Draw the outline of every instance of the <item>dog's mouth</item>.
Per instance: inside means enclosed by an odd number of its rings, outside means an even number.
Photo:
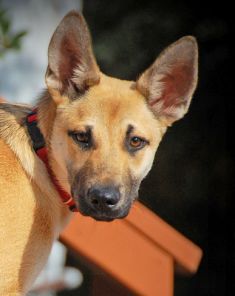
[[[83,213],[81,212],[82,215],[91,217],[92,218],[96,220],[97,221],[111,222],[117,219],[121,219],[125,218],[128,214],[128,213],[124,215],[119,215],[115,217],[110,216],[102,214],[103,215],[97,214],[89,214]]]
[[[131,206],[132,202],[126,202],[124,206],[118,207],[119,206],[109,207],[105,207],[101,206],[93,205],[90,203],[88,203],[86,198],[80,195],[78,196],[80,197],[73,197],[75,201],[77,207],[80,213],[84,216],[88,216],[96,220],[97,221],[101,221],[110,222],[116,219],[122,219],[126,217],[129,213]]]
[[[130,192],[126,192],[125,196],[120,193],[120,187],[112,185],[93,185],[92,187],[84,189],[85,187],[80,188],[77,186],[72,187],[73,189],[71,193],[75,201],[77,207],[79,211],[82,215],[91,217],[98,221],[104,221],[108,222],[112,221],[116,219],[122,219],[126,217],[129,213],[132,204],[135,198],[130,198],[135,195]]]
[[[97,221],[101,221],[110,222],[117,219],[122,219],[126,217],[128,215],[130,208],[128,207],[118,209],[111,211],[113,210],[96,209],[96,210],[92,208],[81,202],[78,202],[78,206],[77,204],[80,213],[84,216],[88,216],[96,220]]]

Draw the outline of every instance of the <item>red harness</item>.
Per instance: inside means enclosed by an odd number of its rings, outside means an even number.
[[[78,211],[76,207],[76,205],[71,195],[66,192],[60,185],[59,182],[55,176],[49,164],[48,157],[48,152],[43,136],[40,131],[40,130],[37,125],[37,111],[35,108],[26,118],[26,123],[30,137],[31,137],[33,148],[37,155],[44,163],[50,176],[51,180],[55,187],[63,203],[68,206],[71,211],[76,212]]]

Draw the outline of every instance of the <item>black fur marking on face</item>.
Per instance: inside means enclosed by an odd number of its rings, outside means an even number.
[[[90,150],[90,149],[95,147],[94,141],[92,135],[92,127],[86,125],[85,130],[80,130],[68,131],[68,134],[79,147],[83,150]]]
[[[145,146],[150,144],[150,143],[147,139],[138,136],[133,133],[134,129],[135,128],[131,125],[128,125],[127,132],[126,131],[125,146],[126,150],[132,155],[133,155],[138,151],[144,148]]]

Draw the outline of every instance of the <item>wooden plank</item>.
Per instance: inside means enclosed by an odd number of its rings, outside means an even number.
[[[109,223],[101,222],[97,222],[89,218],[76,214],[71,222],[61,236],[61,241],[66,245],[86,258],[91,261],[129,289],[138,295],[154,296],[158,295],[165,296],[173,296],[173,259],[165,252],[161,248],[156,247],[155,243],[147,238],[143,235],[125,220],[116,221]]]
[[[196,245],[164,221],[141,203],[137,202],[128,216],[125,220],[134,228],[158,245],[173,257],[175,261],[179,266],[181,270],[190,273],[195,273],[197,270],[201,260],[202,256],[202,250]]]

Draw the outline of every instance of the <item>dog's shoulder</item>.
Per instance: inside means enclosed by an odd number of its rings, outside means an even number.
[[[4,144],[0,145],[0,155],[4,155],[5,162],[10,162],[10,158],[14,157],[21,167],[27,174],[29,179],[33,180],[38,186],[49,198],[58,199],[56,191],[53,187],[45,167],[41,160],[38,158],[33,150],[27,128],[25,125],[25,119],[28,113],[32,110],[30,106],[4,103],[0,103],[0,139],[3,144],[4,141]],[[11,151],[5,152],[10,149]]]
[[[23,104],[13,104],[5,102],[1,102],[0,100],[0,133],[2,127],[8,125],[9,123],[13,124],[14,123],[23,125],[22,124],[22,120],[32,109],[29,105]]]
[[[26,172],[31,176],[33,172],[32,164],[35,157],[32,150],[30,143],[28,134],[26,128],[24,124],[24,119],[31,109],[30,106],[5,103],[0,103],[0,137],[10,148],[14,153],[21,163]]]
[[[20,131],[21,133],[24,129],[24,123],[23,121],[26,116],[30,111],[31,110],[30,106],[17,104],[4,103],[0,103],[0,138],[1,138],[8,143],[11,141],[14,141],[15,135],[16,137]]]

